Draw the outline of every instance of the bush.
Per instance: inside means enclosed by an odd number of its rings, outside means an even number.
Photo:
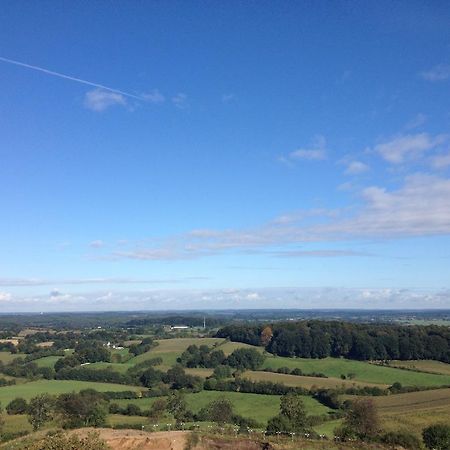
[[[251,348],[239,348],[232,352],[230,356],[227,359],[227,364],[233,367],[240,369],[246,369],[255,370],[259,368],[264,362],[265,358],[260,352],[255,349]]]
[[[380,439],[381,443],[387,444],[391,446],[400,446],[406,449],[413,450],[421,450],[421,443],[419,439],[415,436],[406,432],[390,432],[382,435]]]
[[[7,405],[6,410],[9,415],[21,414],[25,414],[27,412],[27,408],[28,406],[26,400],[22,398],[15,398]]]
[[[422,434],[423,440],[427,448],[437,450],[448,450],[450,447],[450,425],[444,424],[435,424],[424,429]]]
[[[106,450],[110,448],[106,443],[106,442],[100,439],[97,434],[91,433],[88,436],[81,438],[74,434],[68,435],[61,433],[50,435],[48,435],[43,439],[25,447],[25,450],[66,450],[70,449],[85,450]]]

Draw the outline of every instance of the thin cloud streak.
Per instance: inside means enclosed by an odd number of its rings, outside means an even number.
[[[118,94],[141,101],[145,101],[147,99],[145,97],[136,95],[128,92],[113,88],[97,83],[83,79],[71,76],[58,72],[43,68],[43,67],[36,66],[10,59],[0,56],[0,61],[22,67],[37,71],[53,76],[76,82],[90,86],[99,88],[114,93]]]
[[[83,285],[106,284],[176,284],[200,280],[209,280],[209,277],[194,276],[192,277],[166,279],[142,279],[113,277],[109,278],[62,279],[58,280],[52,279],[28,278],[0,278],[0,287],[24,287],[43,286],[66,285]]]

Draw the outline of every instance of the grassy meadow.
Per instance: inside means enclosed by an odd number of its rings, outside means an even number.
[[[343,380],[339,378],[332,378],[334,377],[327,378],[317,377],[299,376],[260,371],[246,371],[242,376],[253,381],[265,381],[284,384],[288,386],[297,387],[301,387],[309,390],[311,387],[328,388],[339,388],[344,387],[351,388],[349,387],[376,386],[382,388],[389,386],[387,385],[373,383],[359,382],[355,380]]]
[[[279,413],[280,396],[274,395],[267,395],[233,392],[203,391],[198,393],[189,393],[185,396],[189,409],[196,413],[211,402],[219,398],[225,398],[231,401],[233,408],[236,413],[248,418],[252,418],[265,425],[269,419]],[[326,414],[331,410],[318,402],[310,396],[302,396],[308,415],[315,415]],[[125,407],[129,404],[133,404],[138,405],[142,410],[150,409],[156,398],[141,398],[130,400],[119,400],[113,401],[121,406]]]
[[[392,360],[389,365],[392,367],[403,368],[421,371],[431,373],[442,374],[450,376],[450,365],[439,361],[427,360],[412,360],[406,361],[396,360]]]
[[[21,397],[28,400],[40,394],[47,393],[53,395],[75,391],[77,392],[84,389],[94,389],[101,392],[110,391],[118,392],[126,390],[139,391],[143,389],[136,386],[128,386],[109,383],[102,383],[82,381],[66,380],[39,380],[11,386],[0,387],[0,402],[4,407],[12,400],[17,397]]]
[[[395,382],[399,382],[403,385],[408,386],[423,386],[427,387],[436,386],[436,387],[450,385],[450,374],[433,374],[408,371],[392,367],[381,366],[361,361],[350,360],[341,358],[307,359],[269,356],[266,360],[263,367],[277,369],[283,367],[287,367],[291,369],[299,368],[305,373],[312,373],[310,372],[322,373],[330,377],[339,378],[343,375],[353,374],[352,380],[360,383],[371,384],[391,385]]]

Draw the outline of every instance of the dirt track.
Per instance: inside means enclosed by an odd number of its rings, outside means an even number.
[[[189,432],[178,431],[166,432],[145,432],[134,430],[125,430],[99,429],[95,430],[89,429],[92,431],[97,431],[102,439],[104,439],[113,450],[184,450]],[[81,434],[86,434],[89,430],[82,430]]]

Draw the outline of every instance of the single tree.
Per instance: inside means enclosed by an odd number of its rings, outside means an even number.
[[[363,398],[352,401],[345,417],[343,425],[340,430],[341,434],[348,436],[355,436],[361,439],[373,438],[379,431],[379,420],[377,410],[374,401],[368,398]]]
[[[232,421],[233,413],[232,403],[224,397],[222,397],[217,399],[212,402],[207,406],[208,416],[209,420],[216,423],[220,424],[229,423]]]
[[[289,393],[282,396],[280,404],[280,414],[288,418],[292,425],[293,431],[303,431],[307,426],[307,417],[305,407],[301,396],[297,394],[293,393]]]
[[[32,426],[34,431],[38,430],[45,422],[49,421],[53,418],[53,414],[54,400],[50,395],[46,394],[41,394],[31,399],[28,408],[28,420]]]

